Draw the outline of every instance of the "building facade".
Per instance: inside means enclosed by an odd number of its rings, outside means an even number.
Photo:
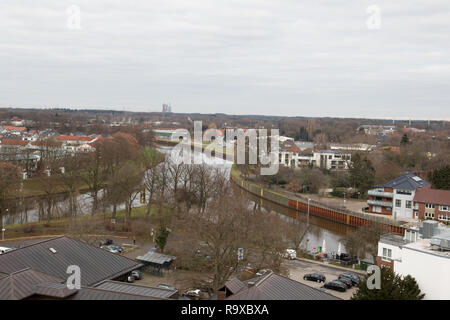
[[[373,213],[388,215],[397,220],[400,219],[415,219],[417,218],[414,212],[414,198],[416,190],[421,189],[426,189],[431,187],[430,183],[411,173],[399,177],[368,191],[369,198],[367,202],[369,208],[368,212]]]
[[[450,190],[424,189],[420,189],[416,191],[414,199],[414,212],[416,217],[421,220],[431,219],[436,220],[443,222],[450,223]]]
[[[403,237],[395,235],[388,235],[382,236],[378,244],[378,248],[377,265],[392,268],[394,272],[403,277],[409,275],[415,278],[421,290],[425,295],[424,299],[450,299],[450,273],[448,272],[450,269],[450,229],[445,227],[439,227],[437,221],[425,221],[420,230],[409,230],[413,232]]]

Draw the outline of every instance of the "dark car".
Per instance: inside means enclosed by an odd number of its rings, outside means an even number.
[[[113,244],[113,241],[111,239],[107,239],[103,241],[101,241],[100,245],[103,246],[108,246]]]
[[[345,284],[347,288],[351,288],[353,284],[352,285],[352,280],[349,278],[343,276],[339,276],[339,278],[337,280]]]
[[[326,279],[325,275],[318,273],[314,273],[310,274],[305,274],[303,278],[305,280],[319,282],[325,282],[326,280]]]
[[[353,285],[357,285],[359,281],[359,277],[354,274],[348,273],[344,273],[339,275],[339,278],[344,277],[351,279]]]
[[[135,270],[131,272],[131,274],[136,280],[140,280],[142,279],[142,275],[141,271],[137,270]]]
[[[329,282],[328,282],[324,284],[324,287],[328,289],[334,290],[336,291],[345,292],[347,289],[345,284],[338,280],[334,280]]]

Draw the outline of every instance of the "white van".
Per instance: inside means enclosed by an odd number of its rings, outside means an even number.
[[[291,260],[297,259],[296,258],[296,250],[292,249],[286,249],[286,251],[284,255],[284,258]]]

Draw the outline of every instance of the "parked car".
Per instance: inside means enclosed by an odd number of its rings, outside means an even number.
[[[310,274],[305,274],[303,278],[305,280],[319,282],[325,282],[326,280],[326,279],[325,275],[318,273],[314,273]]]
[[[324,284],[324,287],[328,289],[334,290],[336,291],[345,292],[347,289],[345,284],[338,280],[334,280],[329,282],[328,282]]]
[[[296,259],[296,250],[292,249],[286,249],[286,251],[284,255],[282,256],[286,259],[292,260]]]
[[[119,248],[111,247],[111,245],[104,245],[99,248],[104,249],[112,253],[116,253],[117,254],[121,252],[117,249]]]
[[[178,291],[178,289],[172,286],[165,284],[159,284],[158,283],[157,288],[161,288],[165,289]]]
[[[124,249],[120,246],[115,244],[111,244],[108,246],[114,250],[116,250],[120,253],[122,253]]]
[[[343,273],[339,275],[339,278],[343,277],[347,277],[347,278],[351,279],[353,285],[357,285],[360,279],[359,278],[357,275],[350,273]]]
[[[133,283],[135,280],[134,276],[130,274],[129,276],[128,274],[126,281],[130,283]]]
[[[101,241],[100,245],[103,246],[107,246],[113,244],[113,241],[111,239],[108,239]]]
[[[269,271],[266,269],[263,269],[259,270],[256,274],[256,276],[261,276],[267,273]]]
[[[340,277],[336,280],[340,281],[345,284],[347,288],[351,288],[353,284],[352,285],[352,281],[351,279],[347,277],[339,276]]]
[[[200,298],[202,294],[200,289],[195,289],[191,290],[188,290],[182,294],[184,296],[194,298]]]
[[[0,247],[0,254],[1,254],[14,250],[15,248],[4,247]]]
[[[135,270],[131,272],[131,274],[135,279],[136,280],[141,280],[142,278],[142,272],[138,270]]]

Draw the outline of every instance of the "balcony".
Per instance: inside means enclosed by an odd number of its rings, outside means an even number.
[[[371,189],[373,190],[369,190],[368,193],[369,196],[375,196],[387,198],[393,198],[393,193],[385,192],[381,190]]]
[[[367,201],[368,205],[380,206],[385,207],[391,207],[392,209],[393,205],[392,202],[381,201],[373,200],[369,200]]]

